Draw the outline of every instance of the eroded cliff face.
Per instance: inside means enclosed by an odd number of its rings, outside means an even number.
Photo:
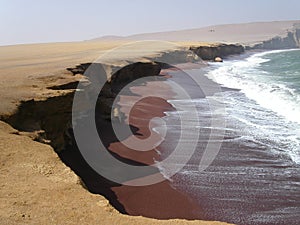
[[[72,137],[72,113],[84,114],[80,108],[76,109],[72,108],[74,95],[79,83],[77,78],[77,81],[69,82],[61,85],[49,86],[48,89],[58,91],[58,95],[51,97],[46,97],[42,99],[33,99],[21,102],[16,112],[11,115],[0,115],[0,119],[8,123],[21,132],[21,134],[29,136],[34,140],[51,145],[56,152],[60,152],[73,141]],[[114,65],[91,63],[83,63],[73,68],[66,68],[75,76],[83,76],[81,84],[85,86],[83,95],[87,96],[97,96],[97,116],[101,117],[107,120],[111,119],[112,105],[118,92],[128,83],[138,78],[150,76],[159,76],[161,69],[171,64],[200,61],[199,57],[191,52],[182,50],[175,50],[170,52],[163,52],[154,57],[145,58],[142,62],[137,62],[129,63],[123,67]],[[98,81],[96,76],[89,76],[89,72],[84,73],[92,67],[95,69],[99,75],[107,76],[100,93],[96,93],[94,84]],[[85,110],[95,110],[93,109],[85,106]]]
[[[50,144],[60,157],[66,151],[65,159],[61,158],[65,164],[69,165],[67,160],[71,159],[76,165],[83,162],[78,160],[79,154],[75,155],[73,149],[65,149],[66,145],[74,144],[72,137],[72,102],[78,83],[75,78],[60,82],[56,85],[50,84],[42,75],[40,79],[45,83],[39,90],[43,90],[45,95],[39,95],[34,99],[20,102],[17,110],[12,114],[0,115],[0,119],[12,125],[16,130],[11,128],[9,132],[5,135],[1,133],[3,153],[4,157],[2,164],[4,173],[3,177],[13,179],[5,179],[2,186],[6,196],[20,196],[16,198],[8,198],[4,205],[2,215],[19,218],[17,223],[34,222],[39,221],[44,224],[50,223],[49,219],[60,222],[66,219],[73,224],[79,221],[87,221],[91,224],[103,223],[108,224],[113,221],[117,223],[142,224],[184,224],[188,223],[197,224],[208,224],[208,222],[168,221],[156,221],[139,217],[128,217],[115,213],[105,199],[99,200],[98,196],[94,196],[83,190],[79,183],[86,187],[83,183],[78,181],[73,172],[78,173],[71,166],[73,173],[59,161],[56,154],[49,154],[52,150]],[[110,116],[111,106],[112,101],[115,97],[115,91],[128,81],[146,75],[155,77],[166,64],[158,61],[164,58],[164,62],[175,63],[182,63],[197,60],[196,56],[190,53],[186,54],[179,51],[177,57],[163,53],[150,62],[131,63],[123,68],[114,66],[103,65],[104,68],[115,72],[104,86],[99,96],[98,106],[103,107],[102,117]],[[104,195],[114,207],[123,212],[118,203],[118,199],[114,197],[110,193],[106,194],[111,184],[93,177],[92,186],[96,180],[102,189],[98,194]],[[85,63],[76,67],[67,69],[75,75],[83,74],[91,64]],[[90,86],[92,81],[85,77],[84,85]],[[57,75],[51,75],[48,79],[61,80]],[[48,145],[33,142],[26,135],[34,140]],[[9,224],[5,218],[1,218],[4,224]],[[186,60],[178,60],[179,56]],[[16,186],[16,190],[12,190],[12,186]],[[65,76],[72,77],[71,73]],[[92,92],[93,88],[87,89]],[[211,224],[218,224],[216,221]]]
[[[149,76],[155,79],[165,79],[160,74],[162,68],[168,66],[167,62],[172,62],[181,63],[193,61],[200,58],[193,54],[175,51],[174,55],[168,56],[164,53],[150,60],[150,58],[140,62],[129,63],[123,67],[113,65],[84,63],[72,68],[67,69],[74,78],[80,76],[84,79],[80,83],[74,79],[67,83],[46,87],[50,90],[57,93],[55,96],[32,99],[28,101],[20,102],[18,109],[11,115],[0,115],[0,119],[8,123],[16,129],[16,134],[29,137],[35,141],[51,145],[62,161],[74,171],[81,179],[81,185],[91,192],[105,196],[114,207],[120,212],[126,214],[126,212],[110,188],[119,185],[109,181],[95,173],[83,159],[77,147],[73,132],[73,126],[72,121],[74,114],[80,117],[88,114],[90,110],[96,110],[97,119],[97,125],[101,124],[105,127],[111,118],[112,106],[120,90],[126,85],[136,79]],[[86,100],[89,96],[97,98],[96,109],[90,104],[84,105],[80,108],[73,107],[73,100],[77,90],[84,95],[83,104],[87,102]],[[104,84],[99,94],[97,88],[94,86],[99,82],[98,75],[104,75]],[[81,89],[83,85],[85,89]]]
[[[49,144],[57,151],[61,151],[68,139],[67,130],[71,127],[72,105],[72,100],[74,95],[74,91],[70,91],[59,96],[53,97],[48,98],[44,100],[34,100],[34,99],[25,102],[21,102],[17,112],[13,115],[1,118],[3,120],[8,123],[21,132],[21,134],[26,135],[30,137],[34,140],[43,143]]]
[[[28,101],[21,102],[17,110],[13,115],[7,116],[2,116],[1,119],[8,123],[21,132],[21,134],[26,135],[37,141],[51,145],[56,152],[61,152],[71,140],[70,131],[72,128],[72,106],[74,94],[78,84],[78,82],[73,82],[64,85],[49,87],[49,89],[61,90],[61,95],[40,100],[33,99]],[[111,108],[117,92],[122,86],[131,81],[144,76],[155,76],[159,75],[161,68],[158,63],[151,62],[147,63],[137,62],[138,63],[131,64],[119,70],[112,76],[111,81],[106,82],[98,96],[97,106],[99,115],[106,119],[110,119]],[[82,64],[69,70],[76,74],[80,73],[83,74],[90,64]],[[92,83],[87,78],[86,83],[87,86],[86,91],[91,93],[85,93],[91,95],[95,94],[93,89],[88,87]]]
[[[221,57],[222,58],[226,57],[230,55],[239,54],[243,53],[245,50],[243,46],[238,44],[217,44],[219,45],[205,46],[195,47],[191,47],[190,50],[192,51],[200,57],[201,59],[206,60],[213,60],[217,57]]]
[[[277,36],[269,40],[264,41],[261,43],[255,44],[254,46],[250,46],[246,48],[249,49],[264,49],[269,50],[286,49],[299,48],[300,46],[300,24],[295,24],[292,30],[291,31],[287,31],[286,35],[282,36]]]

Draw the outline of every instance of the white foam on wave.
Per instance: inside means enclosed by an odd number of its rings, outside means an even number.
[[[297,50],[278,50],[259,53],[253,55],[244,60],[227,61],[221,65],[214,64],[215,68],[207,74],[208,77],[225,86],[231,88],[240,89],[242,93],[250,99],[254,100],[253,104],[246,98],[242,99],[229,93],[225,98],[229,107],[234,109],[229,113],[233,113],[232,118],[241,122],[247,127],[252,127],[249,132],[249,138],[258,134],[263,137],[256,136],[255,139],[265,138],[266,141],[262,140],[267,145],[270,143],[269,147],[287,153],[292,160],[300,165],[300,97],[295,90],[287,86],[283,83],[272,79],[272,75],[260,68],[261,64],[270,60],[267,55],[270,54]]]
[[[222,66],[208,73],[208,76],[217,82],[231,88],[241,89],[242,92],[249,98],[254,100],[260,105],[277,113],[290,121],[300,123],[300,96],[296,94],[294,89],[288,87],[282,83],[279,84],[271,80],[268,80],[266,75],[268,73],[259,69],[260,64],[270,60],[262,57],[272,53],[278,53],[288,51],[296,51],[294,50],[276,50],[273,51],[256,54],[242,61],[225,62]]]
[[[154,159],[155,166],[159,169],[160,172],[166,180],[169,180],[170,182],[174,182],[173,181],[170,174],[172,174],[173,171],[169,172],[165,167],[163,167],[161,162]]]
[[[239,141],[243,142],[246,141],[247,145],[253,143],[255,148],[255,143],[268,148],[276,153],[285,154],[297,164],[300,164],[300,126],[296,123],[288,122],[284,119],[272,111],[265,109],[252,100],[247,99],[245,95],[241,93],[232,93],[228,92],[224,94],[224,101],[227,107],[228,121],[231,121],[230,126],[237,130],[241,138]]]

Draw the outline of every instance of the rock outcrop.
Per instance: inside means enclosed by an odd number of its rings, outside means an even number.
[[[200,58],[199,57],[194,51],[178,50],[172,50],[174,51],[169,52],[171,51],[162,52],[160,55],[153,58],[151,59],[154,61],[159,63],[163,62],[165,64],[173,65],[183,63],[202,63]]]
[[[51,87],[48,88],[58,90],[60,89],[65,91],[60,96],[52,97],[41,100],[37,100],[33,99],[28,101],[21,102],[21,103],[16,113],[8,117],[2,116],[1,119],[12,125],[12,126],[20,131],[27,133],[35,140],[41,142],[50,144],[54,148],[56,152],[62,151],[67,143],[70,142],[69,132],[72,127],[72,103],[74,95],[78,82],[73,84]],[[159,75],[161,68],[159,64],[152,62],[146,63],[136,62],[138,63],[131,64],[119,70],[113,74],[110,82],[106,82],[98,96],[97,106],[101,116],[106,119],[110,119],[111,107],[118,91],[129,82],[141,77],[148,76],[155,76]],[[76,74],[85,72],[88,67],[84,67],[89,64],[83,64],[69,70]],[[88,94],[93,95],[94,90],[87,87]],[[66,90],[66,86],[71,89]]]
[[[144,77],[150,77],[154,76],[154,77],[159,75],[162,68],[160,64],[155,62],[135,62],[137,63],[130,64],[116,71],[105,84],[102,89],[98,97],[97,104],[97,109],[103,118],[110,120],[111,118],[112,106],[115,99],[118,93],[128,84],[137,79]],[[93,95],[94,93],[90,93]]]
[[[84,85],[84,96],[97,96],[97,109],[100,116],[105,119],[111,119],[112,106],[118,92],[127,84],[139,78],[151,76],[155,77],[159,75],[162,68],[172,66],[171,64],[200,61],[199,57],[190,51],[180,50],[174,50],[169,52],[162,52],[153,57],[146,57],[140,62],[133,62],[123,66],[110,65],[97,63],[83,63],[73,68],[66,68],[75,76],[83,76],[85,81],[81,81],[81,85]],[[73,97],[78,85],[79,81],[73,81],[69,83],[47,87],[48,89],[61,91],[60,95],[43,99],[33,99],[21,102],[16,112],[9,116],[1,116],[1,120],[5,121],[20,131],[26,133],[35,140],[41,142],[49,144],[53,147],[56,152],[61,152],[71,140],[69,132],[72,128],[72,106]],[[91,85],[100,82],[104,82],[103,86],[100,93],[95,93],[95,85]],[[99,81],[97,76],[104,76],[104,81]],[[93,74],[95,70],[97,74]]]
[[[238,44],[219,44],[217,45],[207,46],[191,47],[190,50],[192,51],[200,57],[201,59],[206,60],[213,60],[217,57],[221,57],[222,58],[226,57],[230,55],[239,54],[243,53],[245,50],[243,46]]]
[[[282,36],[277,36],[270,39],[254,45],[252,46],[247,47],[247,49],[264,49],[269,50],[286,49],[299,48],[300,46],[300,24],[294,24],[293,30],[287,31],[286,35]]]
[[[216,57],[214,60],[214,62],[223,62],[223,59],[220,57]]]
[[[70,91],[60,96],[53,97],[42,100],[35,100],[33,99],[29,101],[21,102],[17,112],[9,117],[2,117],[1,119],[8,123],[18,130],[26,133],[36,141],[49,144],[58,152],[64,149],[66,143],[70,140],[68,136],[68,129],[71,128],[72,110],[72,100],[74,95],[74,91]]]

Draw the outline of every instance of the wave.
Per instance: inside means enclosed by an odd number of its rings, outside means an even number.
[[[239,89],[241,92],[227,92],[223,93],[224,100],[227,108],[228,117],[244,125],[238,129],[243,130],[244,139],[248,140],[252,139],[256,142],[265,146],[269,149],[288,155],[291,160],[300,165],[300,94],[299,92],[300,88],[286,80],[274,76],[272,69],[272,57],[278,54],[284,54],[298,50],[292,50],[278,50],[259,53],[253,55],[243,60],[236,60],[224,62],[223,64],[211,64],[213,69],[207,73],[207,76],[217,82],[229,88]],[[233,126],[238,126],[241,124],[236,124]],[[289,62],[281,62],[284,64]]]
[[[240,61],[235,61],[225,62],[223,65],[208,73],[208,77],[212,78],[217,82],[227,87],[232,88],[239,89],[249,98],[255,100],[258,104],[279,114],[289,121],[300,123],[300,96],[295,92],[297,91],[283,83],[279,83],[275,80],[272,80],[272,77],[268,76],[270,72],[260,69],[261,64],[270,61],[271,59],[264,57],[273,53],[279,53],[291,51],[297,51],[294,49],[290,50],[277,50],[255,54],[244,60]]]

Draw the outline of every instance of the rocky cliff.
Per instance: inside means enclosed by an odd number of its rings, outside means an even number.
[[[72,128],[72,103],[75,91],[79,82],[77,78],[77,80],[63,84],[46,87],[51,90],[56,90],[60,92],[58,96],[41,99],[32,99],[28,101],[22,101],[17,110],[14,114],[8,116],[0,115],[0,119],[6,122],[33,139],[40,142],[50,144],[56,152],[61,152],[71,140],[70,135]],[[153,57],[145,57],[139,62],[126,62],[126,66],[120,66],[95,63],[83,63],[72,68],[66,68],[75,76],[83,76],[81,83],[85,86],[85,95],[95,96],[93,85],[90,85],[94,82],[99,82],[95,76],[90,76],[84,73],[90,68],[94,66],[98,73],[108,77],[100,93],[96,93],[98,97],[97,104],[97,109],[100,116],[105,119],[110,119],[111,115],[111,107],[117,94],[125,85],[138,78],[150,76],[158,76],[162,68],[180,63],[191,62],[197,62],[202,63],[201,59],[196,55],[189,51],[181,50],[173,50],[159,53]]]
[[[139,217],[130,217],[117,213],[109,204],[122,211],[118,199],[109,192],[110,183],[106,183],[94,176],[87,178],[91,180],[91,184],[103,187],[98,194],[109,198],[110,204],[102,197],[98,195],[93,195],[85,190],[82,186],[87,187],[85,182],[76,170],[70,166],[71,161],[79,168],[85,163],[79,158],[80,154],[65,148],[75,144],[72,138],[72,100],[78,84],[78,80],[84,79],[84,83],[87,87],[92,86],[93,80],[83,75],[91,64],[87,63],[81,64],[73,68],[69,68],[68,72],[61,70],[83,61],[91,62],[91,58],[86,60],[82,58],[86,52],[78,56],[78,62],[74,62],[74,53],[71,54],[69,61],[62,62],[65,57],[65,51],[60,53],[64,57],[58,57],[59,49],[56,45],[53,58],[46,54],[43,47],[29,58],[28,54],[32,52],[32,46],[25,46],[25,54],[21,61],[17,61],[17,53],[13,53],[14,57],[11,64],[9,59],[6,65],[5,60],[1,60],[2,65],[1,101],[2,109],[7,109],[8,103],[15,102],[10,110],[2,110],[0,114],[0,133],[1,163],[0,167],[3,180],[1,188],[1,192],[5,199],[1,203],[0,224],[58,224],[64,221],[68,224],[75,224],[79,221],[89,224],[215,224],[224,224],[216,222],[187,221],[183,220],[158,221]],[[137,57],[133,60],[126,60],[126,65],[101,65],[104,70],[111,72],[103,89],[99,96],[98,106],[103,107],[102,117],[110,115],[110,106],[120,85],[124,85],[133,79],[143,76],[156,76],[166,64],[180,63],[200,60],[193,53],[187,52],[174,51],[174,55],[170,52],[164,52],[142,59]],[[10,53],[5,55],[4,59],[11,57]],[[92,173],[91,168],[86,166],[87,170]],[[73,171],[64,166],[69,165]],[[11,124],[15,129],[11,128],[7,123]],[[91,87],[86,90],[93,92]],[[87,173],[84,169],[81,173]],[[81,181],[75,174],[80,176]],[[4,71],[3,68],[10,68]],[[58,153],[54,154],[53,149]],[[92,193],[91,189],[87,188]]]
[[[79,82],[75,80],[74,81],[53,86],[53,85],[46,87],[50,90],[55,90],[61,94],[53,97],[46,97],[42,99],[32,99],[28,101],[22,101],[14,114],[5,116],[0,114],[1,120],[5,121],[15,128],[18,135],[29,137],[35,141],[50,145],[58,154],[63,162],[73,170],[82,180],[81,184],[90,191],[105,196],[109,201],[118,211],[126,214],[126,212],[115,196],[112,192],[111,187],[119,185],[106,180],[99,176],[94,176],[94,172],[86,165],[77,148],[75,139],[73,136],[72,115],[85,116],[91,110],[96,110],[97,121],[101,120],[99,124],[107,124],[107,120],[111,119],[112,105],[119,91],[126,85],[136,79],[150,76],[155,78],[160,75],[161,69],[171,64],[195,61],[200,59],[191,52],[176,50],[173,52],[163,52],[153,57],[149,57],[136,62],[127,62],[127,65],[123,66],[110,65],[97,63],[84,63],[79,65],[74,68],[68,68],[69,76],[73,77],[81,76],[83,80],[81,84],[85,86],[84,90],[80,89]],[[82,103],[85,104],[90,97],[96,96],[97,100],[96,109],[91,106],[83,106],[84,110],[75,108],[72,106],[74,94],[79,88],[84,97]],[[100,82],[96,77],[102,75],[106,76],[104,85],[100,92],[96,94],[95,83]],[[97,188],[95,188],[95,181],[90,178],[91,174],[97,181]]]
[[[72,103],[74,95],[78,82],[73,82],[67,84],[49,87],[49,89],[61,90],[62,92],[61,96],[50,97],[45,99],[37,100],[33,99],[28,101],[22,101],[16,112],[10,116],[1,116],[1,120],[7,122],[24,134],[39,142],[50,144],[56,152],[61,152],[70,141],[71,141],[69,132],[72,127]],[[154,62],[144,63],[138,62],[129,65],[119,70],[112,75],[111,81],[106,83],[98,96],[97,106],[101,116],[107,119],[110,119],[111,108],[117,92],[120,88],[128,82],[143,76],[155,76],[159,75],[161,68],[159,64]],[[85,63],[69,69],[72,73],[83,74],[88,67],[89,63]],[[88,87],[91,81],[86,79],[87,90],[87,95],[92,95],[94,90]]]
[[[239,54],[243,53],[245,50],[243,46],[238,44],[217,44],[219,45],[203,46],[195,47],[191,47],[190,50],[192,51],[200,57],[201,59],[206,60],[213,60],[217,57],[221,57],[222,58],[226,57],[230,55]]]
[[[293,28],[291,30],[287,30],[286,34],[281,36],[277,36],[270,39],[254,45],[252,46],[248,46],[247,49],[264,49],[268,50],[285,49],[299,48],[300,46],[300,24],[294,24]]]

